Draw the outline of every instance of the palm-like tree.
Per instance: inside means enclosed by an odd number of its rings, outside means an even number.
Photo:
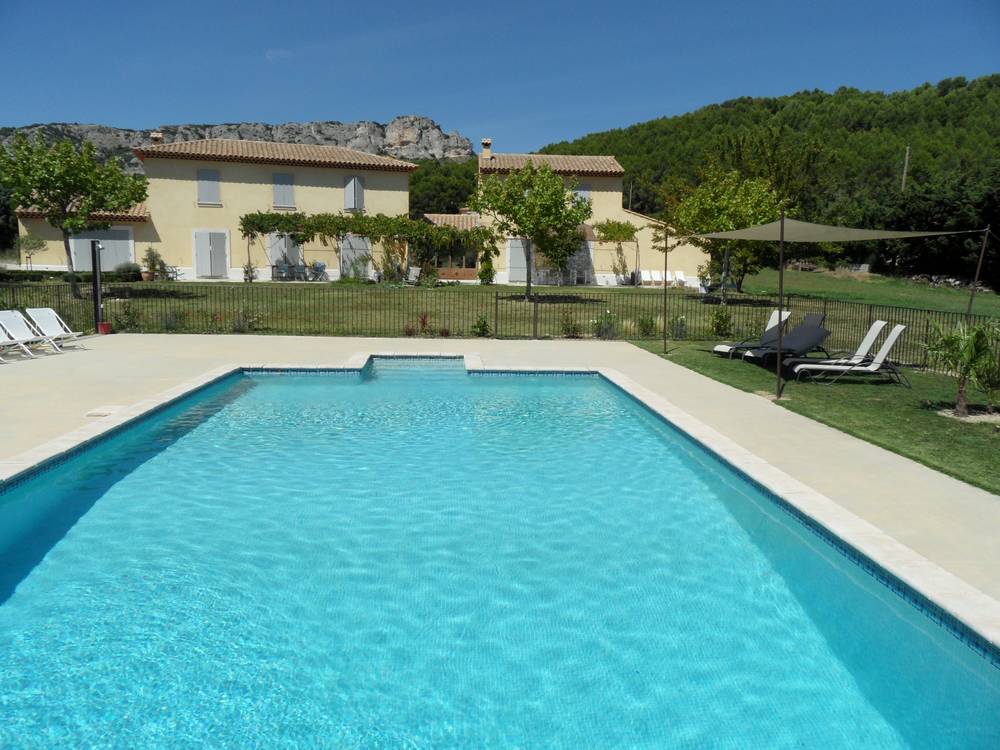
[[[935,325],[936,334],[927,347],[930,360],[936,365],[944,368],[956,375],[958,388],[955,410],[957,416],[963,417],[968,415],[968,388],[970,381],[979,386],[981,380],[985,382],[997,360],[996,337],[992,327],[985,324],[970,326],[961,322],[949,332]]]

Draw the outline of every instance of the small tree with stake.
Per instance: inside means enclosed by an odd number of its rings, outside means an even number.
[[[572,255],[579,249],[582,239],[579,228],[592,214],[591,201],[573,193],[564,183],[563,178],[546,165],[537,168],[530,161],[525,167],[512,172],[504,179],[492,174],[482,180],[470,203],[471,209],[495,219],[498,234],[503,237],[524,237],[527,241],[525,250],[526,270],[526,296],[531,297],[532,271],[532,253],[535,248],[560,270],[565,270]]]
[[[0,148],[0,183],[10,191],[13,203],[20,206],[30,206],[43,214],[50,225],[61,231],[73,295],[79,296],[70,247],[70,237],[86,230],[107,228],[108,223],[93,220],[95,214],[124,212],[147,197],[147,182],[145,176],[127,174],[116,159],[103,164],[98,161],[93,144],[85,141],[79,149],[67,139],[50,146],[40,137],[33,142],[19,134],[9,148]]]

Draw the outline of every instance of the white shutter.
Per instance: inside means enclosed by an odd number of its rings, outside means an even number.
[[[295,208],[294,191],[294,179],[292,174],[281,174],[275,173],[273,176],[273,205],[276,207]]]
[[[276,265],[283,262],[283,256],[285,253],[285,235],[274,233],[268,234],[268,258],[271,265]]]
[[[212,267],[210,237],[210,233],[205,231],[197,231],[195,234],[195,268],[196,276],[200,278],[212,277]]]
[[[525,249],[525,241],[518,238],[512,238],[508,240],[508,278],[511,283],[524,283],[527,279],[527,267]]]
[[[198,192],[197,200],[199,204],[217,205],[221,204],[220,179],[220,174],[218,170],[204,169],[197,170]]]
[[[344,208],[348,211],[364,211],[364,191],[363,178],[359,176],[348,176],[345,182],[345,203]]]
[[[211,232],[209,238],[211,257],[211,276],[219,278],[225,278],[228,274],[226,251],[226,234],[223,232]]]

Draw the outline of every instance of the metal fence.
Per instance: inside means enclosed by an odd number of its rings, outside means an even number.
[[[759,333],[777,299],[766,295],[732,295],[724,308],[716,297],[671,290],[666,296],[652,289],[540,288],[530,300],[513,288],[450,286],[436,288],[325,284],[236,284],[176,283],[109,283],[104,286],[105,319],[121,332],[246,333],[285,335],[317,335],[469,337],[479,335],[507,338],[587,338],[658,339],[666,332],[671,340],[704,340],[737,339]],[[984,316],[790,295],[785,299],[794,324],[807,312],[823,312],[831,336],[828,349],[852,350],[876,318],[907,326],[893,357],[909,365],[927,365],[926,345],[936,325],[947,329],[964,320],[983,321]],[[68,284],[0,284],[0,308],[54,307],[75,330],[95,330],[89,286],[81,286],[76,297]]]

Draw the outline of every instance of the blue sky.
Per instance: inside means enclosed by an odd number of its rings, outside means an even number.
[[[364,120],[386,121],[399,114],[424,114],[474,140],[491,135],[498,151],[530,151],[548,143],[692,109],[739,96],[767,96],[843,86],[894,91],[956,75],[974,77],[1000,71],[1000,0],[800,0],[612,2],[547,2],[441,3],[308,1],[262,2],[113,1],[48,3],[40,0],[1,0],[0,15],[5,47],[0,75],[7,93],[0,109],[0,126],[56,121],[92,122],[127,127],[243,121]]]

